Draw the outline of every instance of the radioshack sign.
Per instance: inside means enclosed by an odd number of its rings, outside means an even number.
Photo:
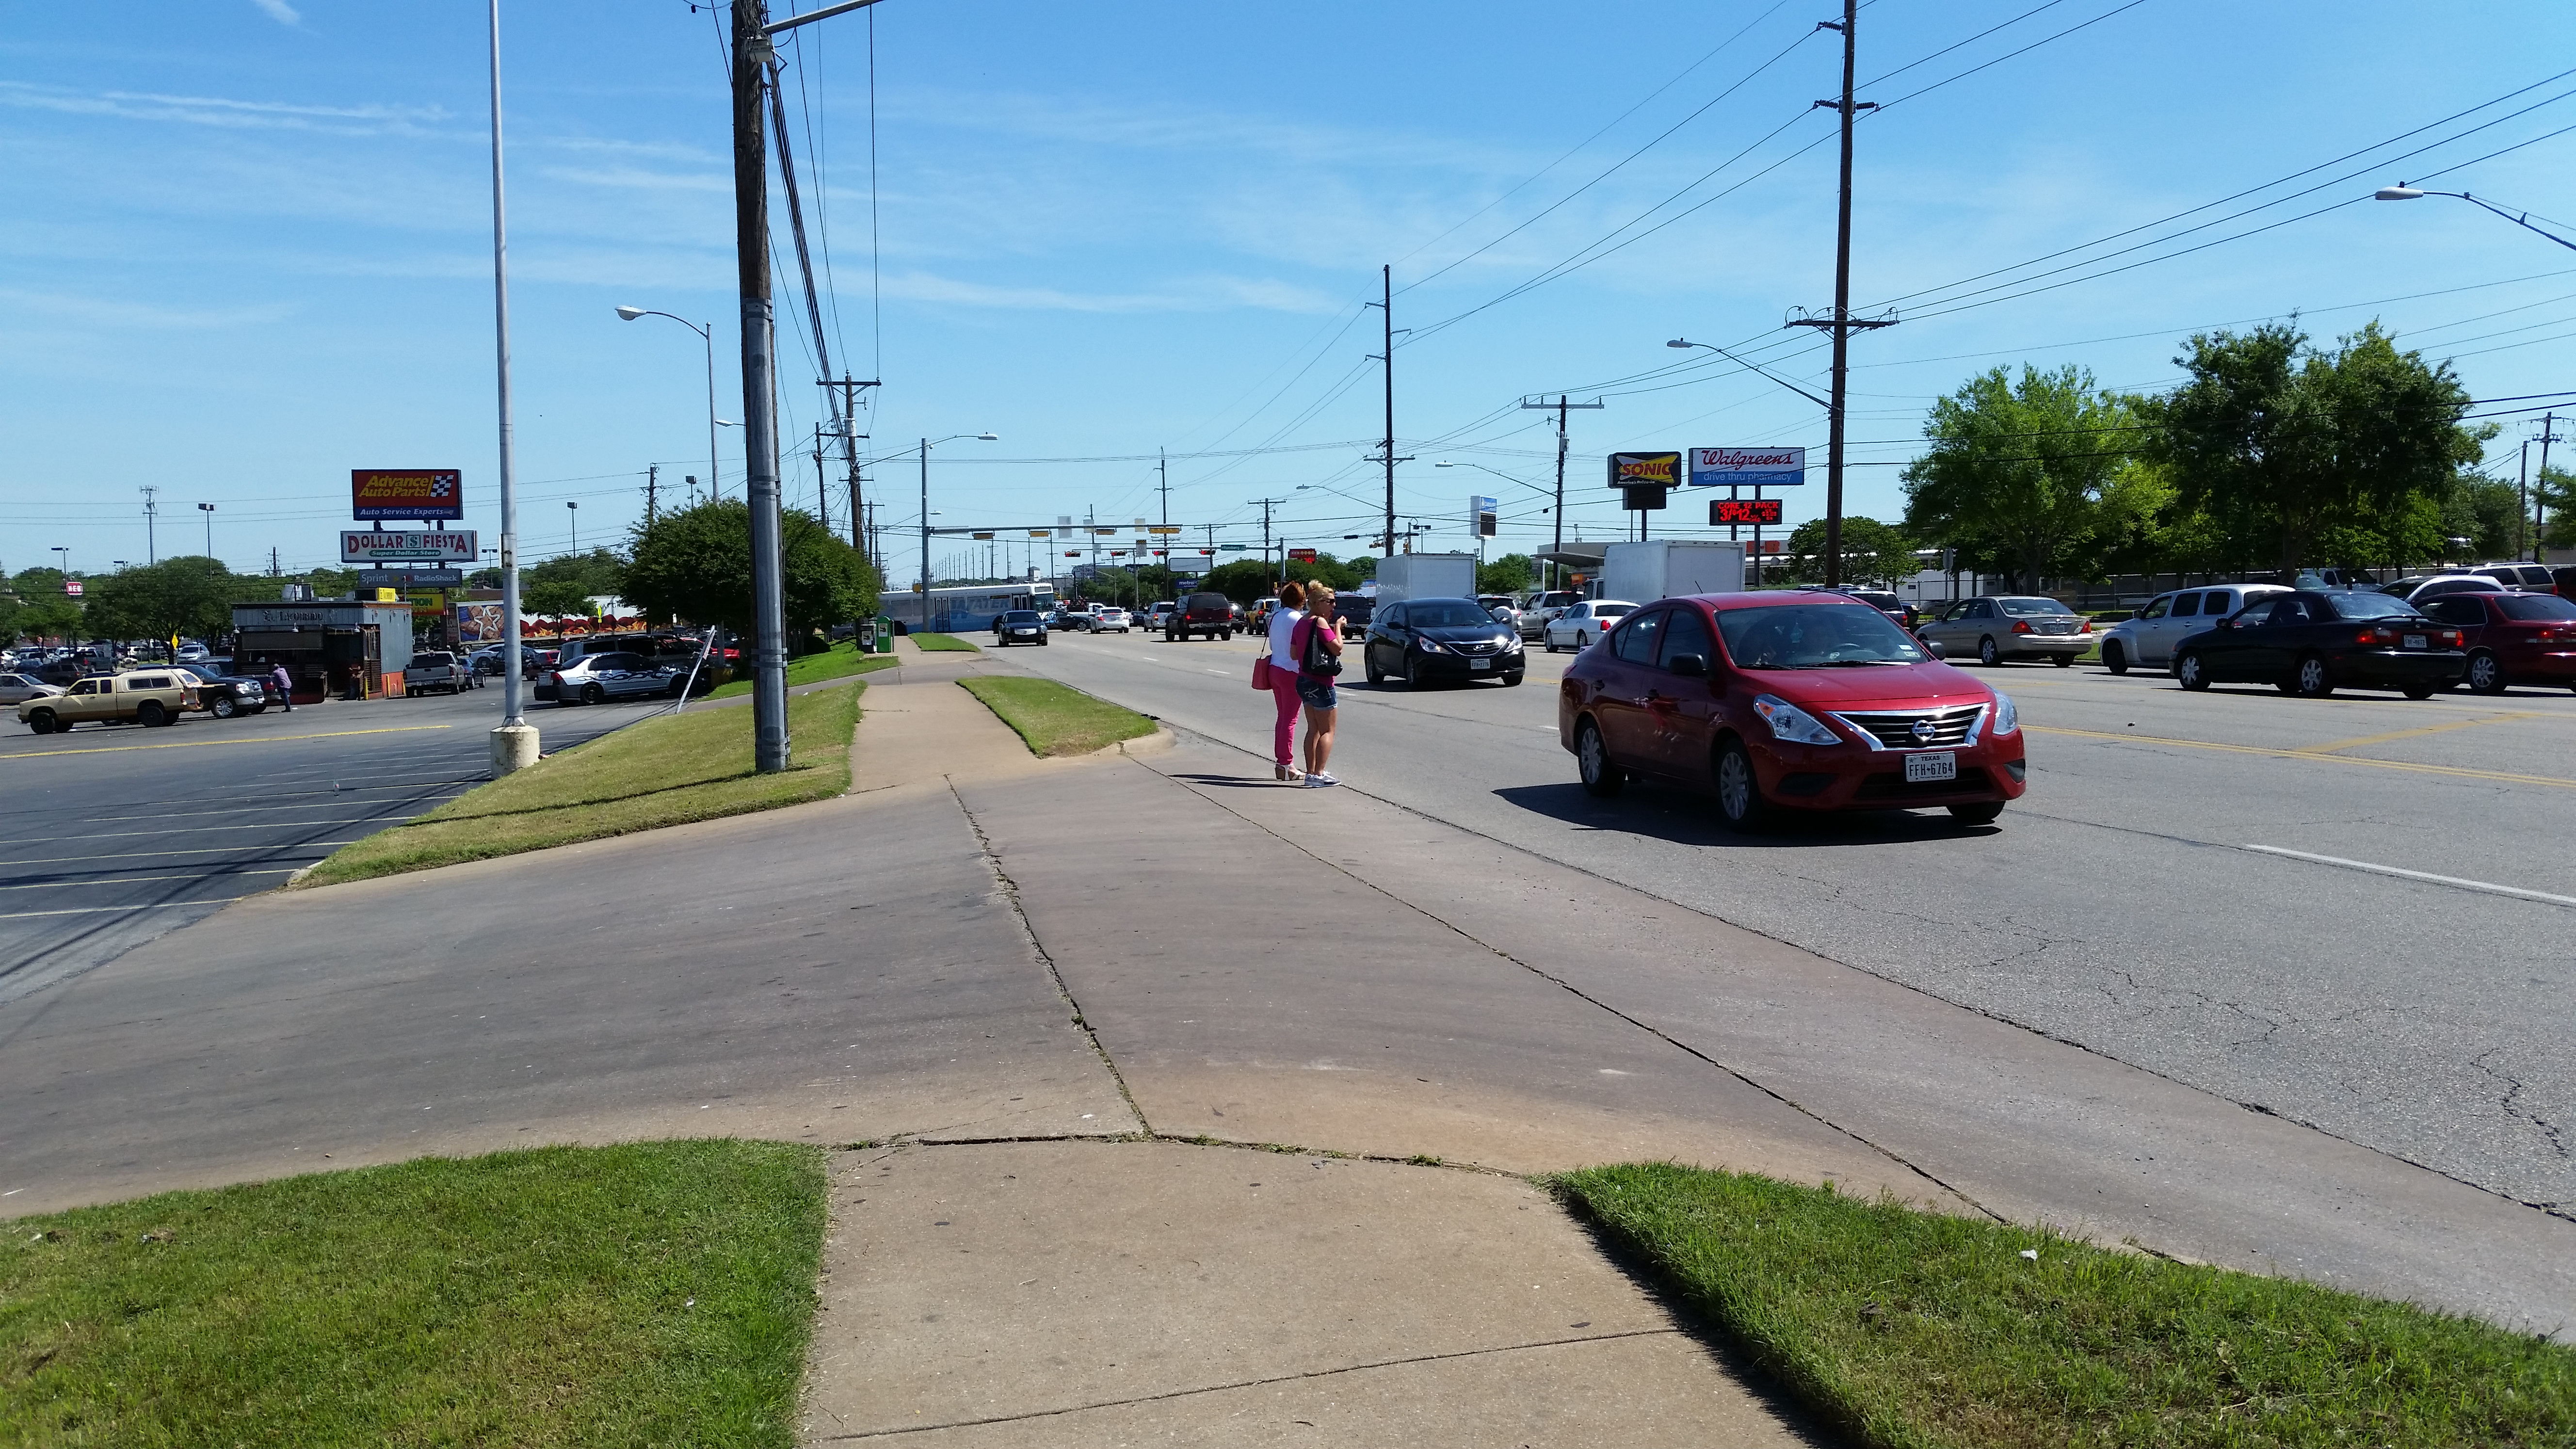
[[[427,522],[457,520],[463,517],[461,476],[458,470],[418,469],[353,469],[352,519],[380,522],[387,519],[403,519]]]
[[[364,563],[384,561],[421,561],[470,565],[479,562],[478,533],[470,531],[341,531],[341,558],[344,563]]]

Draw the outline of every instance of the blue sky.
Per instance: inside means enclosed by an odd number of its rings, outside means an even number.
[[[1170,520],[1256,542],[1265,496],[1287,541],[1350,554],[1376,512],[1378,266],[1395,265],[1396,382],[1400,512],[1461,545],[1465,494],[1501,497],[1505,547],[1544,542],[1540,496],[1443,458],[1547,483],[1553,435],[1520,398],[1567,389],[1608,406],[1575,416],[1568,531],[1619,533],[1598,458],[1614,448],[1803,443],[1819,450],[1790,522],[1821,512],[1822,411],[1719,360],[1664,349],[1674,335],[1754,348],[1802,386],[1823,389],[1823,353],[1783,313],[1831,301],[1834,153],[1826,111],[1840,62],[1824,4],[1044,5],[1011,0],[888,0],[874,11],[876,184],[871,252],[869,18],[826,20],[788,51],[790,111],[831,288],[826,320],[835,366],[886,380],[867,419],[877,449],[992,429],[934,452],[930,504],[946,527],[1163,517],[1151,454],[1170,449]],[[0,568],[144,558],[143,485],[160,488],[159,553],[201,551],[212,502],[215,552],[239,569],[332,562],[352,466],[461,467],[473,526],[497,535],[483,7],[327,0],[194,0],[96,9],[5,3],[0,49]],[[2571,386],[2576,254],[2457,201],[2342,205],[2384,181],[2420,178],[2565,218],[2576,109],[2576,14],[2563,4],[2215,3],[2211,0],[1873,0],[1860,19],[1863,97],[1894,103],[1859,132],[1853,298],[1905,320],[1854,344],[1851,511],[1896,517],[1899,470],[1931,399],[1994,363],[2082,364],[2113,387],[2161,386],[2188,331],[2301,311],[2321,339],[2378,317],[2490,399]],[[618,321],[619,302],[718,322],[719,412],[739,418],[728,111],[715,16],[676,0],[507,2],[503,16],[520,478],[529,555],[617,536],[642,513],[644,472],[705,473],[704,353],[664,320]],[[782,331],[782,433],[803,438],[822,414],[807,343]],[[918,522],[918,474],[908,456],[871,470],[890,538]],[[2510,416],[2490,455],[2508,475],[2526,423]],[[814,465],[789,464],[789,498],[811,504]],[[1514,295],[1605,239],[1629,243]],[[726,430],[724,480],[740,489],[739,434]]]

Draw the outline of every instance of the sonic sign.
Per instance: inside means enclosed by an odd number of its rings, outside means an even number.
[[[1683,454],[1676,451],[1657,452],[1622,452],[1609,455],[1609,486],[1619,488],[1647,487],[1668,489],[1681,486]]]
[[[357,469],[352,471],[352,519],[379,523],[387,519],[430,521],[451,521],[463,518],[461,475],[458,470],[422,469]]]

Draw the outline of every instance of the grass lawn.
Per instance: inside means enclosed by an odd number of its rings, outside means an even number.
[[[702,709],[647,719],[541,760],[536,765],[485,784],[416,819],[340,848],[295,883],[299,889],[421,869],[829,798],[848,789],[849,753],[864,681],[848,685],[789,697],[788,706],[792,769],[766,776],[754,770],[753,711],[743,706]]]
[[[1029,678],[985,676],[959,680],[1023,738],[1035,755],[1052,756],[1087,753],[1120,741],[1151,734],[1157,726],[1144,716],[1052,681]]]
[[[893,666],[896,661],[893,655],[860,654],[853,643],[833,644],[829,650],[789,661],[786,670],[786,683],[790,688],[868,673]],[[704,698],[717,699],[750,694],[754,681],[748,678],[740,678],[709,691]]]
[[[944,633],[914,631],[908,636],[918,648],[926,652],[956,651],[971,652],[980,652],[977,645],[960,637]]]
[[[17,1219],[0,1243],[0,1442],[130,1449],[254,1446],[789,1446],[827,1211],[820,1152],[791,1144],[693,1140],[601,1148],[552,1148],[328,1173]]]
[[[2303,1446],[2566,1445],[2576,1441],[2576,1351],[2477,1322],[2306,1284],[2094,1248],[2044,1232],[1928,1213],[1756,1177],[1648,1163],[1584,1170],[1555,1180],[1581,1210],[1661,1271],[1689,1302],[1823,1416],[1871,1446]]]

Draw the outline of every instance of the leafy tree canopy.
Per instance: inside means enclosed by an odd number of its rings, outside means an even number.
[[[1904,474],[1906,531],[1932,545],[1957,549],[1965,566],[1983,566],[2004,574],[2014,588],[2035,587],[2042,577],[2089,571],[2099,550],[2119,538],[2133,521],[2152,513],[2159,498],[2155,475],[2135,464],[2140,442],[2135,400],[2098,389],[2090,372],[2070,365],[2047,373],[2025,365],[2016,381],[2003,366],[1980,375],[1935,405],[1924,429],[1931,446]]]
[[[1477,592],[1488,594],[1504,594],[1517,593],[1530,587],[1536,575],[1536,564],[1526,554],[1512,553],[1503,555],[1482,565],[1477,572]]]
[[[1865,516],[1848,516],[1843,520],[1841,538],[1843,578],[1850,583],[1891,587],[1921,571],[1914,542],[1901,529]],[[1823,519],[1801,522],[1792,532],[1786,548],[1790,556],[1786,571],[1788,581],[1800,583],[1822,582],[1826,527]]]
[[[719,499],[664,513],[634,528],[620,596],[652,617],[726,627],[746,637],[753,632],[749,506],[741,500]],[[851,547],[808,513],[790,508],[781,512],[783,611],[790,632],[800,633],[875,614],[881,584],[874,569]]]

